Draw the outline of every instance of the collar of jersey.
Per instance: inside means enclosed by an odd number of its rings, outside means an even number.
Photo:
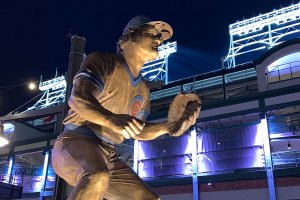
[[[131,83],[134,88],[140,81],[141,79],[141,73],[136,77],[134,77],[128,65],[127,64],[126,62],[124,65],[127,72],[131,80]]]

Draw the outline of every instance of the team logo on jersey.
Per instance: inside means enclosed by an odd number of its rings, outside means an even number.
[[[143,106],[143,100],[142,96],[137,96],[133,98],[130,102],[128,109],[128,114],[134,117],[137,117],[141,110]]]

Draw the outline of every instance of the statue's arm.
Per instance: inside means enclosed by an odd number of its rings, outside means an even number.
[[[103,129],[112,131],[121,135],[127,139],[132,138],[139,134],[144,127],[144,124],[133,117],[129,116],[130,115],[115,114],[104,108],[101,104],[97,99],[101,94],[101,92],[97,86],[87,79],[75,79],[72,90],[70,98],[68,102],[70,108],[76,112],[80,116],[86,120],[102,127]]]
[[[85,79],[76,79],[74,81],[72,90],[68,103],[71,109],[81,116],[83,118],[90,122],[103,126],[107,126],[109,123],[109,119],[112,114],[112,113],[104,108],[98,101],[95,96],[101,95],[100,94],[100,92],[98,88],[92,83],[89,80]]]
[[[152,140],[160,136],[168,133],[169,132],[168,129],[167,123],[165,120],[164,122],[156,123],[154,123],[146,122],[145,126],[141,132],[140,134],[135,136],[134,139],[141,140]]]

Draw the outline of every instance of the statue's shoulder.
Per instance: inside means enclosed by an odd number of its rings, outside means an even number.
[[[101,73],[102,75],[104,74],[108,75],[115,71],[115,70],[120,64],[124,62],[124,59],[122,55],[115,53],[98,52],[94,52],[87,54],[82,63],[82,68],[86,68],[95,73],[100,75]]]
[[[105,63],[109,64],[120,63],[124,62],[124,57],[120,54],[116,53],[100,52],[91,52],[93,53],[89,53],[85,58],[85,60],[91,61],[99,63]]]
[[[94,51],[96,52],[92,52],[86,55],[86,58],[97,59],[106,59],[115,57],[119,57],[119,54],[115,53],[102,52]]]

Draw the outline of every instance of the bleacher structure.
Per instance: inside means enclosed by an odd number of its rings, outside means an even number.
[[[145,64],[142,69],[141,73],[146,80],[153,82],[158,82],[160,81],[167,85],[168,81],[168,59],[169,55],[176,52],[177,50],[177,42],[175,41],[173,42],[169,42],[158,47],[159,55],[155,60],[145,63]]]
[[[66,81],[64,76],[63,75],[59,76],[57,76],[57,72],[55,78],[46,81],[42,81],[42,77],[39,86],[39,90],[43,92],[42,96],[33,106],[29,107],[26,111],[34,110],[38,109],[42,109],[55,105],[61,104],[65,101],[66,89]]]
[[[224,60],[228,68],[231,68],[242,63],[250,61],[273,47],[282,43],[292,38],[298,37],[300,30],[300,4],[298,3],[287,7],[264,14],[261,14],[255,17],[238,22],[229,25],[230,43],[228,54]]]

